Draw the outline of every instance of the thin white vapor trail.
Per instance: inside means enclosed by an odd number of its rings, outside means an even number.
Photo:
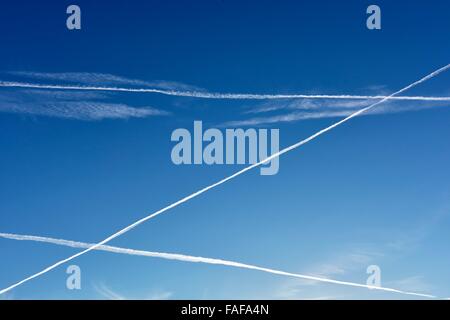
[[[233,179],[250,170],[263,164],[268,162],[277,157],[301,146],[313,140],[323,134],[346,122],[362,113],[367,111],[376,106],[386,101],[396,95],[400,94],[409,89],[434,77],[450,68],[450,63],[413,83],[399,90],[377,102],[369,106],[355,112],[343,119],[317,132],[311,136],[275,153],[263,160],[249,166],[235,173],[216,182],[193,193],[155,212],[140,219],[111,235],[94,245],[67,258],[63,259],[28,277],[5,288],[0,290],[0,294],[5,293],[20,285],[44,274],[61,265],[93,250],[103,245],[147,221],[200,195],[228,181]]]
[[[388,98],[392,100],[427,101],[450,101],[450,97],[415,96],[398,96],[400,97],[376,95],[375,96],[367,95],[339,95],[317,94],[257,94],[235,93],[219,93],[196,91],[188,91],[148,88],[132,88],[118,87],[96,86],[59,85],[55,85],[15,82],[10,82],[0,81],[0,87],[26,88],[64,90],[76,90],[99,91],[133,92],[140,93],[154,93],[172,96],[188,97],[210,99],[262,100],[273,99],[296,99],[300,98],[309,99],[320,99],[371,100],[375,100]]]
[[[348,286],[358,287],[370,289],[374,289],[396,293],[431,298],[437,298],[434,295],[411,292],[390,288],[372,286],[351,282],[335,280],[327,278],[287,272],[248,264],[227,260],[195,256],[180,254],[148,251],[117,247],[106,245],[101,245],[94,250],[105,251],[115,253],[159,258],[171,260],[175,260],[196,263],[201,263],[227,266],[239,268],[255,270],[273,274],[310,280]],[[48,243],[75,248],[91,248],[94,244],[68,240],[37,236],[4,233],[0,233],[0,237],[8,239],[24,241],[31,241]]]

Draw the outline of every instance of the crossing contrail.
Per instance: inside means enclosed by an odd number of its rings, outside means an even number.
[[[220,259],[195,256],[180,254],[139,250],[118,247],[106,245],[102,245],[95,248],[95,250],[104,251],[115,253],[139,256],[151,257],[195,263],[201,263],[217,265],[221,265],[233,267],[260,271],[268,273],[297,278],[335,284],[362,288],[373,289],[395,293],[431,298],[437,298],[433,295],[406,291],[385,287],[377,286],[373,286],[344,281],[335,280],[327,278],[287,272],[269,268],[232,261]],[[5,233],[0,233],[0,237],[8,239],[24,241],[30,241],[48,243],[75,248],[90,248],[95,244],[62,239],[58,239],[46,237]]]
[[[125,92],[146,93],[153,93],[172,96],[187,97],[209,99],[259,100],[276,99],[333,99],[356,100],[376,100],[388,98],[391,100],[416,101],[450,101],[450,97],[418,96],[398,96],[398,97],[378,95],[339,95],[317,94],[258,94],[236,93],[220,93],[196,91],[188,91],[148,88],[135,88],[117,87],[95,86],[61,85],[54,85],[30,83],[18,82],[10,82],[0,81],[0,87],[24,88],[39,89],[70,90],[103,91]]]
[[[6,293],[16,287],[42,275],[63,264],[89,252],[103,245],[147,221],[200,195],[228,181],[233,179],[250,170],[270,161],[276,157],[295,149],[313,140],[323,134],[333,129],[355,117],[367,111],[397,95],[430,79],[450,68],[450,64],[447,65],[431,73],[417,81],[399,90],[377,102],[355,112],[343,119],[317,132],[309,137],[279,151],[266,158],[247,167],[210,185],[199,190],[173,203],[142,218],[109,236],[103,240],[86,249],[59,261],[32,275],[1,290],[0,294]]]

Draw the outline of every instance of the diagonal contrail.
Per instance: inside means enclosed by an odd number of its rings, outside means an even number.
[[[449,64],[431,73],[417,81],[399,90],[377,102],[369,106],[355,112],[343,119],[317,132],[309,137],[294,144],[278,152],[273,154],[265,159],[249,166],[237,172],[195,192],[155,212],[140,219],[111,235],[94,245],[69,257],[59,261],[32,275],[1,290],[0,289],[0,294],[5,293],[22,284],[42,275],[63,264],[89,252],[107,243],[152,218],[182,204],[224,183],[235,178],[248,171],[272,160],[272,159],[299,147],[313,140],[323,134],[333,129],[366,111],[367,111],[384,102],[396,95],[400,94],[409,89],[434,77],[450,68],[450,64]]]
[[[273,274],[304,279],[341,285],[371,289],[416,296],[431,298],[437,298],[434,295],[411,292],[385,287],[377,286],[373,286],[344,281],[335,280],[327,278],[287,272],[238,262],[220,259],[195,256],[180,254],[148,251],[117,247],[106,245],[100,245],[95,250],[124,254],[151,257],[195,263],[201,263],[227,266],[239,268],[255,270]],[[24,241],[30,241],[48,243],[75,248],[91,248],[94,244],[68,240],[37,236],[4,233],[0,233],[0,237],[8,239]]]
[[[125,92],[146,93],[154,93],[172,96],[187,97],[209,99],[252,100],[283,99],[333,99],[356,100],[376,100],[388,98],[391,100],[422,101],[450,101],[450,97],[416,96],[398,96],[400,97],[377,95],[340,95],[318,94],[258,94],[236,93],[220,93],[196,91],[191,91],[171,90],[151,88],[135,88],[117,87],[95,86],[63,85],[54,85],[30,83],[18,82],[10,82],[0,81],[0,87],[24,88],[39,89],[70,90],[103,91]]]

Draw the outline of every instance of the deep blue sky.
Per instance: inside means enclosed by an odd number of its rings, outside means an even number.
[[[82,31],[68,31],[65,26],[67,1],[15,1],[0,5],[0,80],[16,80],[11,73],[19,71],[52,73],[83,72],[110,74],[147,81],[166,80],[218,92],[368,94],[391,93],[450,62],[450,3],[443,1],[376,1],[382,10],[382,31],[370,31],[365,27],[367,1],[75,1],[82,9]],[[417,111],[390,113],[357,118],[302,148],[281,157],[278,175],[262,176],[253,171],[159,217],[115,240],[110,244],[145,250],[174,252],[234,260],[294,272],[322,274],[335,279],[366,283],[366,266],[377,263],[382,269],[382,285],[449,297],[450,263],[448,256],[450,192],[448,164],[450,160],[450,110],[446,104]],[[138,108],[148,106],[171,113],[165,116],[88,121],[14,112],[0,112],[0,232],[40,235],[90,242],[97,242],[125,225],[237,170],[243,166],[175,166],[170,159],[172,129],[192,127],[193,120],[201,120],[209,127],[250,117],[245,112],[265,102],[204,100],[147,94],[111,93],[102,98],[111,103],[121,103]],[[306,283],[251,271],[146,258],[92,252],[72,262],[82,267],[82,291],[68,291],[64,266],[7,294],[9,298],[105,298],[105,287],[126,298],[373,298],[409,298],[404,296],[329,285]],[[0,239],[0,284],[2,288],[72,253],[72,249]],[[289,145],[338,120],[334,117],[322,119],[276,123],[264,127],[280,128],[280,146]],[[410,91],[409,95],[449,95],[450,74],[444,74]],[[3,105],[13,94],[15,103],[24,99],[24,90],[0,88]],[[57,84],[58,80],[40,80],[34,82]]]

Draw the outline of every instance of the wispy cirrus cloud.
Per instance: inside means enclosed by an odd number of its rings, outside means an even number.
[[[315,119],[344,117],[349,115],[361,108],[370,105],[370,100],[338,100],[332,99],[318,100],[296,99],[294,100],[270,101],[249,109],[244,112],[244,116],[253,115],[252,117],[243,119],[228,121],[221,125],[226,126],[255,126],[265,124],[284,123]],[[448,107],[450,102],[444,101],[402,101],[398,100],[386,102],[384,105],[369,111],[364,115],[374,115],[417,111],[441,107]]]
[[[372,249],[355,248],[349,252],[336,254],[323,261],[311,265],[306,272],[318,277],[330,278],[343,277],[347,277],[354,273],[365,274],[367,266],[382,258],[382,254]],[[275,293],[275,298],[288,299],[324,299],[323,292],[323,287],[321,283],[315,280],[303,279],[292,279],[282,283]],[[334,291],[331,289],[327,289],[327,294],[326,299],[335,299],[344,298],[341,291]]]
[[[92,121],[107,119],[146,118],[146,117],[167,115],[170,113],[165,111],[146,106],[140,107],[136,107],[123,103],[109,102],[109,97],[106,93],[86,92],[69,92],[45,90],[44,91],[34,90],[7,90],[0,92],[0,112],[15,113],[30,115],[54,117],[77,120]]]
[[[399,258],[416,250],[419,244],[432,234],[435,228],[450,217],[449,204],[445,202],[432,216],[427,211],[423,219],[419,219],[410,229],[400,229],[388,232],[384,229],[377,231],[387,240],[380,244],[351,244],[351,248],[335,254],[309,266],[303,272],[326,278],[348,277],[352,274],[358,274],[362,277],[366,276],[366,269],[370,264],[380,265],[385,261],[394,257]],[[275,298],[290,299],[355,299],[354,293],[328,287],[324,289],[323,284],[313,280],[299,279],[291,279],[281,283],[275,291]],[[424,275],[411,274],[414,270],[404,269],[405,274],[401,279],[382,281],[382,286],[394,287],[405,291],[428,292],[436,290],[436,286],[428,281]],[[360,292],[355,296],[359,298],[371,298]]]
[[[66,83],[86,85],[121,85],[134,86],[149,87],[170,90],[189,90],[202,91],[202,89],[198,87],[174,81],[158,80],[149,81],[125,77],[106,73],[84,72],[63,72],[53,73],[47,72],[13,71],[6,74],[25,79],[56,81],[59,83]]]
[[[168,300],[172,298],[173,294],[172,292],[168,291],[158,291],[149,295],[146,299],[147,300]]]
[[[49,89],[17,88],[7,88],[0,92],[0,112],[17,113],[40,116],[45,116],[88,121],[110,119],[147,118],[145,117],[168,115],[169,112],[146,106],[133,106],[128,103],[111,101],[116,92],[80,91],[75,90],[71,91]],[[188,90],[203,91],[200,88],[177,82],[160,80],[148,81],[136,79],[105,73],[81,72],[61,72],[57,73],[28,71],[3,72],[4,77],[14,80],[27,80],[51,82],[60,85],[96,86],[97,85],[153,88],[163,90]]]
[[[412,276],[409,276],[398,280],[390,281],[389,280],[389,285],[393,285],[403,290],[418,290],[422,292],[429,292],[436,289],[433,285],[426,281],[425,277],[421,275],[416,275]]]
[[[99,295],[101,299],[110,300],[126,300],[126,297],[120,294],[113,290],[109,287],[102,283],[94,285],[94,289],[97,294]]]
[[[368,105],[373,101],[369,100],[347,100],[327,99],[323,100],[301,99],[291,99],[293,100],[275,101],[271,101],[263,103],[246,111],[245,114],[255,114],[268,113],[273,111],[294,110],[313,111],[323,109],[353,109],[360,108],[364,107]]]
[[[311,264],[305,268],[310,272],[321,277],[348,278],[357,279],[362,282],[366,281],[366,270],[369,265],[377,264],[384,258],[384,254],[375,248],[364,244],[354,245],[344,251],[336,252],[325,258]],[[326,284],[311,280],[294,279],[290,279],[280,283],[275,289],[272,298],[283,299],[328,300],[364,298],[374,299],[380,296],[373,291],[361,291],[347,290],[347,288],[326,286]]]
[[[61,102],[44,101],[37,103],[28,103],[0,102],[0,112],[18,113],[32,115],[46,116],[70,119],[89,121],[108,119],[144,118],[159,115],[167,115],[167,112],[147,107],[136,108],[123,104],[106,103],[90,102],[86,101],[80,102],[75,101],[67,102]]]
[[[358,249],[351,252],[340,255],[334,257],[329,261],[323,262],[315,266],[311,267],[315,274],[328,277],[338,275],[342,275],[362,268],[363,270],[371,263],[377,258],[381,258],[382,254],[378,252],[371,250],[366,250]]]
[[[138,299],[135,297],[131,297],[124,295],[120,293],[108,286],[103,283],[94,284],[93,288],[95,292],[96,292],[100,299],[105,300],[121,300]],[[157,291],[155,290],[149,294],[139,299],[150,300],[166,300],[170,299],[173,295],[173,293],[169,291],[163,291],[159,290]]]

